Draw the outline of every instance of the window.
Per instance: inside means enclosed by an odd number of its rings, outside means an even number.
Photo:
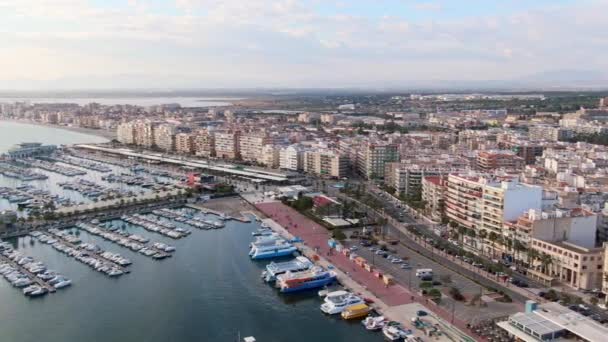
[[[583,261],[587,261],[587,257],[583,257],[582,260]]]
[[[585,266],[584,264],[582,267],[583,270],[586,270],[587,268],[586,264]]]

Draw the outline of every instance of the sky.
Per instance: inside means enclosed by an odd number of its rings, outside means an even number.
[[[168,89],[185,88],[316,87],[373,87],[398,86],[420,82],[508,80],[533,79],[535,75],[565,72],[569,75],[605,75],[608,70],[608,0],[233,0],[0,0],[0,89],[76,89],[141,88]]]

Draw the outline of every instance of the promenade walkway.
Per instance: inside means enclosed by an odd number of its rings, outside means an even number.
[[[315,253],[321,258],[322,264],[330,263],[338,269],[340,281],[352,290],[364,294],[369,293],[371,297],[380,300],[374,304],[384,313],[390,308],[416,302],[423,304],[439,318],[447,322],[451,322],[456,327],[470,336],[473,336],[471,331],[467,328],[466,323],[454,318],[452,314],[415,293],[411,293],[408,289],[400,284],[385,286],[381,279],[354,264],[349,258],[340,253],[335,252],[331,253],[328,243],[330,236],[326,229],[293,209],[279,202],[255,203],[256,208],[266,215],[287,231],[290,235],[300,237],[306,245],[305,254]]]

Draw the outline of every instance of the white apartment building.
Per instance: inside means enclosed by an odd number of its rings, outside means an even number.
[[[503,236],[504,223],[508,221],[515,221],[521,214],[530,209],[542,210],[542,187],[519,183],[517,177],[503,176],[482,175],[470,173],[472,174],[452,174],[448,176],[445,195],[445,212],[448,218],[467,228],[475,230],[477,236],[484,234],[488,235],[493,232]],[[479,249],[486,243],[477,239],[469,239],[471,247]],[[488,252],[495,253],[493,246]]]
[[[131,145],[135,144],[135,130],[134,126],[132,122],[125,122],[127,123],[122,123],[117,126],[117,140],[123,144]]]
[[[133,123],[135,135],[134,138],[135,145],[142,146],[146,148],[152,148],[155,144],[155,140],[154,131],[157,125],[156,123],[151,122],[148,120],[137,120]]]
[[[156,147],[164,151],[171,151],[175,150],[175,126],[168,124],[162,124],[155,128],[154,133],[154,139]]]
[[[279,167],[282,169],[292,170],[295,171],[299,171],[303,169],[303,164],[304,154],[303,150],[300,146],[296,145],[291,145],[280,149],[279,155]]]

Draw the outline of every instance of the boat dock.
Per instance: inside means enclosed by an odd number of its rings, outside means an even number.
[[[202,212],[204,214],[212,214],[217,216],[221,216],[225,214],[222,212],[195,204],[187,204],[186,207]],[[234,220],[239,221],[245,223],[249,223],[250,219],[246,217],[226,216],[225,217],[226,220]]]
[[[90,256],[95,259],[102,263],[110,264],[117,269],[125,273],[130,273],[129,269],[118,264],[112,261],[100,256],[99,254],[94,252],[89,252]],[[48,231],[49,234],[53,235],[54,238],[59,241],[63,244],[73,249],[83,251],[87,251],[82,246],[74,244],[68,241],[61,236]]]
[[[20,271],[22,273],[28,276],[29,278],[40,286],[47,289],[50,292],[48,293],[52,293],[57,292],[56,291],[55,287],[49,284],[45,281],[41,279],[35,274],[31,272],[17,263],[1,254],[0,255],[0,260],[9,264]]]
[[[84,223],[80,223],[76,227],[84,230],[90,234],[97,236],[114,243],[124,248],[126,248],[139,253],[145,256],[156,259],[162,259],[173,256],[172,254],[154,246],[155,242],[143,242],[132,239],[130,235],[125,236],[111,231],[105,228],[104,226]],[[147,253],[143,251],[147,249],[152,251],[155,253]]]

